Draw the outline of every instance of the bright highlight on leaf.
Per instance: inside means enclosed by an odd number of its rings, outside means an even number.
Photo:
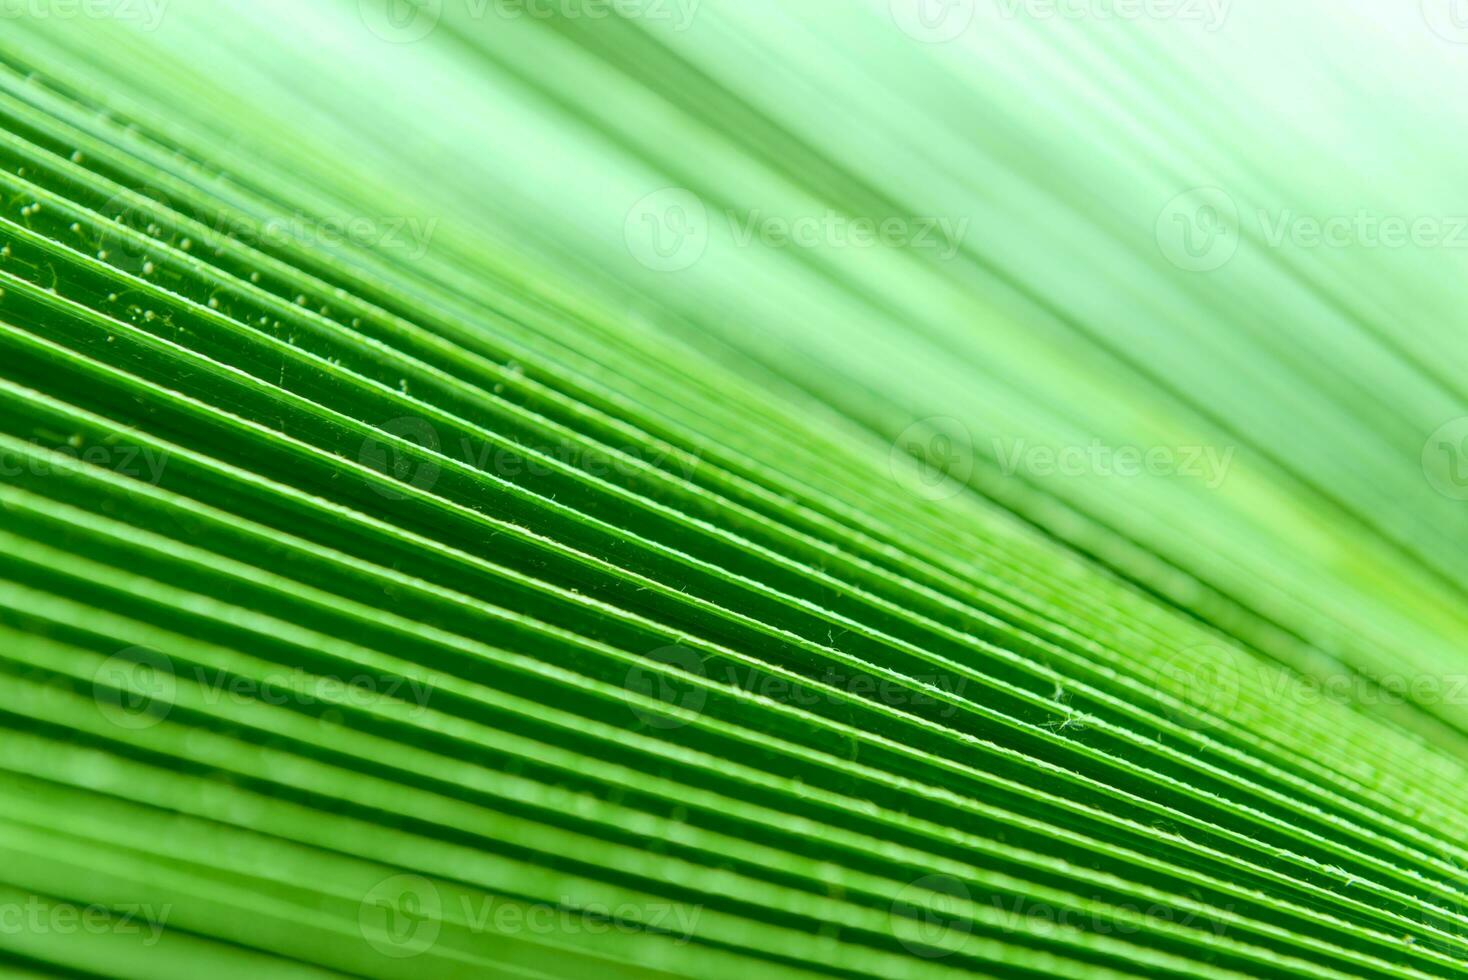
[[[1468,257],[1468,188],[1459,177],[1468,23],[1452,2],[1201,0],[249,0],[0,0],[0,975],[95,978],[302,977],[1439,977],[1468,973],[1468,333],[1461,328]]]

